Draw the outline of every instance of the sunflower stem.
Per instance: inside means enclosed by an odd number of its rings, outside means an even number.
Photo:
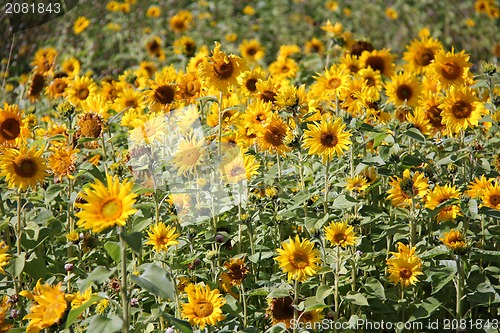
[[[23,229],[22,226],[22,212],[21,208],[22,196],[22,191],[20,190],[18,191],[17,202],[17,212],[16,235],[16,246],[18,259],[21,255],[22,251],[21,242]],[[20,272],[18,277],[17,278],[17,283],[15,284],[16,294],[21,290],[22,286],[22,272]]]
[[[119,231],[119,235],[121,251],[121,298],[123,310],[123,314],[122,333],[129,333],[129,302],[127,286],[127,252],[126,243],[122,235],[125,233],[125,227],[120,227]]]
[[[337,321],[339,317],[339,297],[338,282],[339,278],[340,260],[340,247],[338,244],[336,247],[336,261],[335,266],[334,287],[334,320]]]
[[[410,234],[410,247],[414,247],[416,244],[416,232],[415,213],[415,199],[413,195],[411,197],[412,200],[411,205],[410,211],[411,209],[410,216],[409,224]]]
[[[460,321],[462,319],[463,315],[463,303],[462,301],[464,285],[464,277],[463,266],[460,253],[456,256],[457,268],[457,273],[456,294],[456,319]]]
[[[246,298],[245,289],[242,281],[240,285],[241,294],[241,298],[243,307],[243,329],[246,329],[247,325],[247,309]]]
[[[295,279],[294,282],[294,302],[293,300],[294,307],[293,314],[294,322],[296,323],[298,319],[298,308],[297,310],[298,302],[298,279]],[[295,333],[297,328],[297,325],[293,325],[293,333]]]
[[[328,214],[328,201],[329,183],[329,176],[330,162],[330,158],[328,158],[327,161],[326,165],[325,176],[324,203],[324,213],[327,214]]]

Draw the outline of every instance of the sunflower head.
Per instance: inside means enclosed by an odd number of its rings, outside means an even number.
[[[320,267],[318,265],[321,261],[318,250],[314,248],[314,244],[309,241],[310,240],[305,239],[301,241],[298,235],[294,239],[290,238],[289,240],[282,243],[282,249],[277,249],[278,255],[275,259],[286,274],[287,272],[289,280],[295,279],[299,281],[304,281],[310,277],[316,275],[316,274]]]
[[[468,250],[468,246],[464,236],[463,235],[460,231],[457,231],[453,229],[452,229],[448,232],[444,233],[444,237],[439,239],[449,248],[447,249],[449,249],[458,254],[463,254]]]
[[[176,231],[175,227],[164,225],[166,224],[162,222],[157,223],[157,224],[150,226],[147,237],[148,241],[145,243],[153,246],[154,250],[159,251],[166,251],[170,246],[174,245],[179,244],[177,239],[180,235]]]
[[[4,176],[6,179],[10,188],[18,188],[23,191],[29,187],[35,188],[38,182],[42,182],[46,175],[46,165],[45,160],[42,156],[43,150],[36,151],[35,148],[28,148],[24,146],[20,150],[11,148],[6,150],[3,155],[0,155],[0,176]]]
[[[1,241],[0,244],[0,274],[5,274],[5,272],[4,267],[9,264],[9,261],[11,257],[9,253],[9,246],[6,245],[4,241]]]
[[[404,288],[410,285],[415,285],[418,281],[418,276],[423,274],[421,269],[422,265],[421,259],[415,255],[415,248],[410,248],[401,243],[398,243],[398,252],[392,252],[392,257],[387,260],[388,271],[390,275],[389,280],[395,285],[400,284]]]
[[[268,301],[269,305],[266,311],[266,316],[270,317],[273,325],[280,323],[284,323],[288,329],[291,327],[291,321],[294,317],[294,313],[293,300],[291,297],[282,297],[280,298],[269,298]]]
[[[206,286],[199,284],[196,285],[190,284],[185,287],[188,298],[188,302],[183,304],[182,305],[182,316],[192,324],[197,325],[203,330],[207,325],[211,325],[215,326],[218,322],[224,319],[225,317],[222,313],[221,307],[226,303],[225,299],[223,298],[218,289],[211,290],[210,286]]]
[[[324,228],[326,239],[329,240],[332,245],[336,246],[340,246],[344,248],[348,246],[356,245],[358,237],[357,237],[355,232],[353,226],[349,226],[347,222],[343,221],[344,222],[331,222],[330,225]]]

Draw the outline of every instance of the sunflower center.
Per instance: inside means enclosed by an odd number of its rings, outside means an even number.
[[[495,195],[491,195],[489,199],[490,203],[494,206],[496,206],[500,204],[500,195],[493,194]]]
[[[35,75],[32,80],[31,85],[30,92],[30,96],[36,96],[40,94],[45,84],[45,80],[42,74],[36,74]]]
[[[327,88],[332,89],[336,89],[341,86],[342,81],[338,78],[331,78],[327,81],[326,86]]]
[[[369,76],[367,77],[365,77],[366,83],[369,86],[375,86],[376,81],[375,80],[373,77]]]
[[[88,88],[83,87],[83,88],[78,89],[76,92],[76,96],[81,100],[85,100],[89,95],[89,93],[90,93]]]
[[[101,124],[99,119],[95,116],[89,115],[91,116],[85,116],[81,121],[79,124],[82,135],[85,137],[97,138],[101,134],[102,128]]]
[[[424,67],[430,64],[431,62],[434,58],[434,52],[432,52],[432,50],[426,48],[419,53],[415,59],[416,63],[421,66]]]
[[[21,128],[20,124],[18,120],[14,118],[8,118],[0,124],[0,137],[2,137],[6,139],[7,140],[12,140],[16,139],[19,135],[21,130]]]
[[[244,278],[246,274],[244,266],[243,269],[240,265],[236,264],[234,264],[230,266],[228,275],[234,280],[240,280]]]
[[[284,134],[283,130],[281,128],[276,127],[272,128],[271,128],[267,131],[266,132],[265,137],[265,141],[269,143],[273,146],[277,147],[283,144]]]
[[[274,103],[276,100],[275,98],[276,94],[274,91],[268,90],[264,90],[261,94],[261,99],[266,102],[270,102]]]
[[[345,241],[346,241],[347,237],[344,233],[338,233],[334,235],[334,239],[335,243],[341,243]]]
[[[227,62],[223,62],[222,64],[216,64],[214,67],[214,71],[217,77],[221,79],[229,79],[232,75],[234,71],[233,65],[231,61]]]
[[[64,82],[57,82],[55,85],[55,91],[60,94],[61,93],[63,93],[67,86],[68,85]]]
[[[235,166],[237,167],[232,168],[230,172],[230,175],[233,177],[235,177],[239,175],[245,174],[246,171],[244,167],[240,166]]]
[[[18,158],[14,161],[13,166],[14,171],[18,176],[26,178],[31,178],[35,176],[38,170],[38,166],[36,162],[32,159],[28,157],[22,157]]]
[[[194,148],[193,148],[186,151],[183,159],[186,163],[190,165],[194,165],[198,160],[200,156],[200,153],[198,149]]]
[[[415,192],[414,184],[413,180],[410,178],[403,178],[400,183],[400,187],[402,191],[406,194],[410,196],[414,196],[416,191]]]
[[[273,299],[272,310],[272,315],[275,320],[280,321],[287,320],[293,318],[294,313],[294,309],[292,306],[292,300],[288,297],[284,298]]]
[[[214,308],[212,304],[210,302],[206,301],[200,301],[199,303],[194,306],[194,311],[196,315],[198,318],[202,318],[209,317],[213,312]]]
[[[446,62],[448,63],[443,64],[441,68],[441,75],[446,79],[452,81],[457,79],[462,75],[462,71],[460,65],[454,62]]]
[[[442,110],[438,107],[434,105],[435,106],[431,106],[427,111],[427,114],[429,121],[433,127],[441,127],[442,125],[442,119],[441,114]]]
[[[115,220],[121,216],[123,208],[122,206],[122,202],[119,200],[115,198],[111,198],[104,202],[102,206],[101,211],[102,216],[106,219],[113,220]]]
[[[323,133],[320,138],[321,145],[330,148],[335,147],[338,143],[338,139],[336,135],[333,133]]]
[[[308,266],[309,264],[309,259],[307,254],[303,253],[298,253],[296,252],[291,255],[290,262],[292,266],[298,269],[302,269]]]
[[[159,87],[155,90],[154,96],[155,100],[159,102],[164,105],[172,103],[174,99],[175,93],[174,89],[170,86],[168,85],[164,85]]]
[[[245,87],[246,87],[248,91],[253,92],[254,92],[258,89],[256,87],[257,79],[253,78],[249,78],[245,83]]]
[[[134,99],[129,99],[125,101],[125,106],[128,108],[136,108],[138,105],[136,100]]]
[[[406,101],[410,100],[413,95],[413,92],[412,87],[406,84],[402,84],[398,86],[396,90],[396,94],[399,100]]]
[[[160,49],[160,44],[155,40],[154,40],[148,44],[148,48],[151,53],[154,53]]]
[[[454,116],[458,119],[463,119],[469,117],[472,112],[472,106],[468,103],[464,101],[457,101],[457,102],[453,104],[451,110]]]
[[[257,49],[253,47],[249,47],[251,48],[247,49],[247,51],[246,51],[248,55],[253,56],[257,53]]]
[[[370,56],[366,61],[366,65],[370,67],[374,70],[377,70],[381,72],[379,73],[383,73],[385,68],[385,63],[383,58],[379,56]]]
[[[411,269],[406,267],[402,267],[399,272],[402,279],[408,279],[412,277],[412,271]]]

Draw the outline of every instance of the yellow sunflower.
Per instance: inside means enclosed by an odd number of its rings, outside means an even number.
[[[55,78],[51,84],[47,87],[46,92],[51,99],[55,99],[64,95],[65,91],[68,86],[68,78],[66,77],[63,77],[59,78]]]
[[[268,307],[266,311],[267,316],[271,318],[272,324],[273,325],[280,323],[284,323],[288,329],[291,327],[291,322],[294,317],[294,313],[293,300],[291,297],[283,297],[281,298],[268,298]]]
[[[289,152],[291,148],[287,146],[291,142],[293,134],[289,127],[283,120],[279,115],[273,113],[267,120],[265,124],[257,133],[257,139],[260,149],[274,152],[281,155]]]
[[[389,195],[386,199],[391,200],[392,205],[396,207],[404,207],[412,205],[412,199],[424,198],[428,190],[428,180],[422,172],[415,171],[412,177],[410,169],[404,170],[402,178],[396,177],[391,177],[390,184],[392,188],[388,190]]]
[[[29,186],[34,189],[39,182],[42,183],[46,175],[46,165],[45,160],[42,156],[43,152],[40,148],[37,152],[34,147],[29,149],[24,146],[19,149],[20,150],[11,148],[4,151],[4,155],[0,155],[0,176],[5,176],[9,188],[18,188],[21,190],[26,190]]]
[[[159,6],[153,5],[147,9],[146,14],[149,17],[155,17],[155,18],[160,16],[161,14],[161,8]]]
[[[176,168],[179,175],[195,174],[197,167],[203,164],[205,159],[206,155],[205,143],[203,139],[199,140],[195,137],[190,138],[185,138],[181,139],[178,145],[177,150],[173,155],[173,159],[172,161],[175,168]]]
[[[150,226],[147,237],[148,241],[144,244],[152,245],[155,251],[167,251],[169,246],[175,245],[180,243],[177,239],[180,235],[176,231],[175,227],[165,225],[162,221],[158,223]]]
[[[487,178],[483,175],[482,174],[480,178],[476,177],[468,186],[468,191],[467,189],[464,193],[467,195],[472,198],[478,198],[483,196],[485,190],[491,186],[492,186],[495,180],[494,178]]]
[[[413,127],[418,129],[421,133],[425,135],[429,135],[432,131],[432,127],[430,123],[428,118],[427,118],[425,110],[420,106],[419,106],[412,112],[411,112],[406,115],[406,119],[411,123]]]
[[[269,64],[268,70],[272,77],[278,80],[291,79],[295,77],[299,69],[299,65],[294,59],[286,57],[278,57],[277,60]]]
[[[257,97],[265,102],[270,102],[274,104],[275,103],[277,94],[281,86],[281,82],[275,78],[271,77],[265,80],[258,80],[256,84],[257,92]]]
[[[440,94],[429,92],[422,92],[420,102],[418,108],[420,108],[424,111],[425,115],[429,122],[431,134],[436,134],[439,132],[446,132],[446,126],[442,122],[442,111],[441,106],[443,102],[443,98]]]
[[[387,260],[388,271],[390,275],[389,276],[389,280],[395,285],[400,284],[404,288],[410,285],[415,285],[418,281],[418,276],[423,274],[421,270],[422,265],[422,261],[418,256],[414,255],[415,251],[413,247],[410,253],[401,249],[402,242],[397,244],[399,248],[398,253],[392,252],[393,257]]]
[[[211,290],[209,286],[205,286],[200,284],[195,285],[190,284],[185,288],[188,298],[188,303],[182,304],[182,316],[186,319],[193,325],[198,325],[200,329],[204,329],[206,325],[210,325],[215,326],[217,323],[225,318],[222,312],[221,308],[226,302],[220,293],[218,289]]]
[[[200,76],[206,81],[207,85],[223,92],[228,92],[229,87],[237,85],[237,78],[240,74],[249,69],[243,59],[234,55],[227,55],[219,49],[221,47],[220,43],[216,42],[216,46],[212,52],[212,56],[208,58],[208,62],[202,62],[199,66]]]
[[[259,99],[252,102],[247,108],[242,118],[245,126],[249,129],[250,133],[256,133],[262,129],[266,123],[266,122],[272,115],[272,104]]]
[[[190,11],[185,10],[181,10],[170,19],[169,24],[171,30],[177,33],[180,33],[188,29],[192,20],[192,15]]]
[[[456,231],[452,229],[448,232],[444,233],[444,237],[439,239],[449,248],[449,249],[455,252],[460,253],[466,249],[467,247],[467,243],[464,236],[463,235],[460,231]]]
[[[53,153],[49,156],[48,161],[50,169],[59,180],[62,180],[63,177],[74,178],[72,175],[76,169],[75,163],[78,157],[77,154],[81,151],[77,149],[73,149],[66,147],[57,147],[53,149]]]
[[[489,185],[484,191],[481,197],[482,201],[482,206],[485,206],[494,209],[500,209],[500,187],[497,182],[492,185]]]
[[[481,118],[489,112],[484,106],[484,103],[478,100],[478,99],[470,88],[451,86],[443,102],[440,106],[443,111],[442,114],[442,123],[447,126],[447,127],[451,133],[456,133],[462,130],[466,130],[467,128],[477,126]]]
[[[371,68],[380,72],[380,74],[386,77],[390,77],[394,72],[394,55],[392,55],[388,49],[381,50],[363,51],[359,59],[360,63],[363,68],[371,67]]]
[[[149,55],[158,58],[159,60],[163,60],[165,59],[165,55],[162,46],[162,42],[161,38],[157,36],[152,36],[147,42],[145,46],[146,49]]]
[[[4,295],[3,299],[0,299],[0,333],[5,333],[9,332],[13,325],[6,321],[6,318],[8,318],[9,311],[10,305],[8,302],[9,301],[9,297]]]
[[[340,62],[344,67],[348,69],[351,74],[356,74],[361,69],[358,57],[354,56],[350,54],[346,53],[340,60]]]
[[[315,37],[312,38],[312,39],[306,42],[305,47],[304,49],[306,54],[313,54],[311,53],[323,54],[325,47],[322,41],[321,41]]]
[[[24,316],[23,320],[30,319],[29,323],[26,329],[26,333],[36,333],[50,327],[55,324],[59,323],[65,313],[68,306],[65,298],[65,294],[62,288],[62,282],[55,286],[52,286],[48,284],[41,285],[40,280],[39,280],[34,289],[34,293],[27,291],[21,291],[21,295],[30,299],[35,302],[30,308],[28,314]]]
[[[132,182],[125,180],[121,184],[117,176],[113,176],[106,174],[106,185],[98,180],[93,184],[83,190],[80,194],[85,203],[75,203],[75,207],[82,209],[74,215],[78,218],[77,225],[87,230],[91,230],[97,233],[115,225],[124,226],[128,217],[138,210],[132,207],[136,201],[136,194],[131,192],[133,186]]]
[[[469,55],[465,54],[465,50],[455,55],[454,49],[450,52],[446,52],[443,50],[438,51],[435,55],[434,61],[429,65],[430,75],[439,81],[443,86],[458,85],[463,85],[468,75],[469,68],[473,65],[467,60],[469,60]]]
[[[245,60],[250,61],[256,62],[260,60],[264,57],[265,53],[264,49],[260,42],[259,41],[255,39],[249,40],[244,39],[240,45],[239,47],[241,55]]]
[[[241,91],[244,95],[248,97],[256,94],[258,90],[256,85],[259,80],[264,80],[266,76],[264,71],[261,67],[257,67],[252,70],[243,72],[237,79]]]
[[[71,308],[74,309],[80,306],[89,300],[93,294],[92,293],[92,287],[88,287],[85,291],[81,292],[81,291],[77,292],[72,295],[66,295],[66,300],[71,300]]]
[[[303,147],[310,149],[308,152],[311,155],[317,155],[321,156],[324,162],[332,159],[336,155],[341,156],[351,143],[350,137],[351,135],[350,131],[345,131],[345,124],[343,124],[341,118],[336,118],[334,121],[326,115],[323,115],[320,123],[309,124],[308,129],[304,131],[304,136]]]
[[[222,163],[222,167],[223,175],[227,183],[231,184],[238,183],[242,181],[250,180],[250,178],[258,174],[258,170],[260,165],[256,160],[254,155],[244,154],[240,152],[228,158],[224,159]]]
[[[173,47],[174,53],[178,54],[182,54],[186,56],[187,57],[191,57],[195,55],[197,47],[196,42],[191,38],[187,36],[183,36],[180,38],[175,40],[173,44]]]
[[[75,20],[73,28],[74,33],[77,35],[81,34],[81,33],[87,29],[90,24],[90,22],[86,17],[82,16],[81,16]]]
[[[349,85],[350,81],[349,72],[344,66],[340,65],[332,65],[329,69],[324,71],[323,73],[318,76],[315,76],[315,83],[312,84],[311,89],[311,94],[316,97],[323,99],[327,98],[333,100],[334,100],[349,89]]]
[[[4,241],[1,241],[0,244],[0,274],[5,274],[4,266],[7,266],[11,257],[9,253],[8,252],[9,248]]]
[[[321,263],[320,254],[318,250],[314,248],[314,244],[305,238],[302,242],[297,234],[295,239],[290,238],[282,243],[282,248],[277,249],[278,256],[274,258],[279,264],[283,271],[288,274],[288,280],[295,279],[302,282],[315,275],[321,267],[317,265]]]
[[[177,83],[177,87],[178,93],[180,98],[186,100],[187,103],[194,103],[195,101],[200,95],[202,91],[201,88],[201,82],[196,72],[188,72],[182,75],[179,75]]]
[[[155,80],[149,80],[148,87],[149,89],[144,92],[146,98],[146,102],[152,112],[156,112],[163,111],[161,112],[169,111],[173,106],[174,101],[178,96],[176,81],[179,76],[173,66],[170,66],[163,69],[160,73],[156,73]]]
[[[455,186],[451,186],[447,184],[443,186],[437,184],[433,189],[428,192],[426,199],[425,207],[431,210],[435,210],[440,204],[450,199],[460,199],[460,192]],[[454,221],[456,217],[461,215],[460,208],[457,204],[453,204],[453,205],[442,207],[439,212],[437,216],[437,222],[448,221]]]
[[[63,62],[61,66],[63,71],[65,72],[68,77],[74,77],[79,74],[81,66],[80,62],[77,58],[71,57]]]
[[[0,109],[0,146],[5,145],[18,145],[22,143],[25,138],[29,136],[29,129],[23,121],[23,113],[19,109],[17,105],[10,105],[4,102],[4,107]]]
[[[58,54],[57,50],[51,47],[43,48],[37,50],[35,54],[33,62],[31,64],[34,68],[35,72],[43,75],[47,75],[53,71],[55,64],[55,60]]]
[[[370,67],[366,68],[363,68],[359,70],[356,74],[357,77],[363,78],[368,86],[376,88],[378,92],[382,91],[383,85],[383,80],[381,75],[380,72],[375,70]]]
[[[404,54],[403,59],[407,62],[407,66],[410,71],[419,74],[423,74],[434,59],[437,52],[444,50],[442,44],[437,40],[430,37],[425,37],[421,39],[415,39],[407,46],[407,50]]]
[[[421,91],[421,82],[416,76],[411,73],[399,73],[391,77],[391,81],[385,85],[386,90],[386,94],[388,98],[388,102],[392,102],[396,105],[407,105],[411,107],[417,106],[419,100],[419,96]]]
[[[368,188],[369,185],[366,179],[363,175],[355,175],[355,176],[347,178],[345,188],[346,190],[358,193],[363,191]]]
[[[345,220],[341,222],[331,222],[328,226],[324,228],[326,239],[329,240],[332,245],[336,246],[340,246],[344,248],[348,246],[352,246],[356,245],[357,241],[357,237],[353,226],[349,226]]]
[[[65,96],[68,100],[71,103],[77,108],[81,108],[82,103],[90,96],[94,95],[97,91],[97,87],[95,83],[89,78],[85,76],[76,76],[71,80],[70,80],[65,92]]]
[[[165,120],[165,116],[154,113],[150,113],[143,117],[135,119],[132,123],[133,128],[130,132],[130,138],[134,145],[151,145],[159,142],[164,136],[166,134],[165,129],[166,125]]]

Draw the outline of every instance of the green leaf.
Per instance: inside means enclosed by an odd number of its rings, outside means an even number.
[[[385,290],[383,286],[380,281],[372,277],[368,277],[364,286],[364,287],[368,294],[377,298],[381,300],[385,300],[386,298],[385,294]]]
[[[130,247],[132,250],[138,254],[140,254],[142,247],[142,233],[138,232],[134,232],[129,234],[123,233],[121,233],[121,236]]]
[[[494,251],[478,249],[474,249],[470,256],[471,261],[475,261],[482,260],[492,262],[500,262],[500,251]]]
[[[425,141],[425,136],[416,128],[409,128],[404,134],[416,140],[423,142]]]
[[[102,299],[102,297],[96,295],[92,295],[89,300],[84,303],[78,307],[70,310],[70,311],[67,317],[65,327],[66,329],[70,327],[80,315],[82,313],[93,304]]]
[[[474,217],[478,215],[478,209],[477,200],[474,199],[470,199],[468,203],[468,208],[473,218]]]
[[[441,255],[449,253],[449,251],[445,245],[440,245],[422,253],[420,256],[421,259],[430,259],[435,257]]]
[[[434,270],[432,270],[428,273],[431,283],[432,290],[431,294],[433,295],[440,291],[443,287],[447,285],[454,277],[456,272],[456,268],[454,269],[448,266],[440,266]]]
[[[320,285],[317,290],[316,293],[316,300],[319,302],[323,301],[324,299],[333,293],[333,287],[330,287],[326,285]]]
[[[164,312],[161,312],[162,316],[168,319],[169,323],[178,329],[183,333],[191,333],[194,331],[193,330],[189,322],[184,321],[176,318]]]
[[[492,209],[491,209],[487,207],[481,207],[479,210],[479,212],[488,216],[492,217],[496,219],[500,219],[500,210]]]
[[[347,209],[351,208],[355,206],[357,202],[352,198],[346,197],[346,195],[339,195],[334,201],[332,207],[335,209]]]
[[[14,266],[13,264],[14,270],[13,275],[17,277],[22,273],[25,266],[26,260],[26,252],[22,252],[21,254],[14,259]]]
[[[122,319],[116,315],[110,318],[105,317],[101,315],[98,315],[93,317],[87,329],[87,332],[98,333],[109,333],[116,332],[122,329]]]
[[[168,276],[168,272],[162,268],[156,265],[152,264],[146,264],[140,267],[144,269],[144,271],[140,276],[130,275],[130,279],[137,284],[151,293],[164,299],[168,299],[172,300],[175,298],[174,293],[174,286],[172,281]]]
[[[348,292],[345,298],[346,301],[350,303],[362,306],[368,306],[369,304],[365,296],[362,294],[358,292],[351,291],[349,292]]]
[[[439,302],[436,298],[432,297],[429,297],[425,299],[419,304],[417,304],[416,308],[412,313],[410,316],[409,321],[414,321],[419,319],[423,319],[428,317],[441,306],[441,302]]]
[[[112,275],[116,269],[116,268],[109,270],[105,267],[104,266],[101,266],[97,267],[88,275],[86,279],[79,281],[78,284],[79,290],[86,290],[90,287],[92,283],[100,284],[102,283]]]
[[[46,262],[45,262],[43,254],[42,255],[39,252],[35,253],[26,261],[25,265],[24,270],[29,276],[35,280],[42,279],[45,277],[47,268]]]
[[[121,250],[119,244],[116,242],[109,241],[104,244],[105,251],[106,250],[112,259],[117,263],[121,262]]]
[[[272,290],[268,295],[267,298],[277,298],[288,297],[290,296],[290,292],[289,289],[280,288]]]

